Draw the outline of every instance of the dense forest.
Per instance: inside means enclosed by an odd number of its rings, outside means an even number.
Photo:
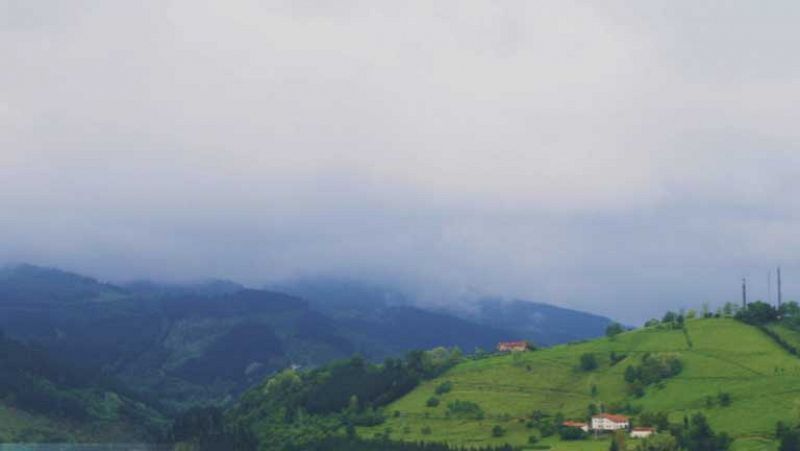
[[[435,377],[462,360],[464,356],[456,349],[439,348],[429,351],[412,351],[402,359],[388,359],[381,364],[372,364],[360,357],[353,358],[308,371],[286,370],[246,392],[235,406],[223,414],[219,408],[192,408],[176,420],[171,437],[174,441],[192,443],[203,449],[210,449],[223,443],[232,449],[250,449],[257,444],[260,448],[269,450],[302,449],[340,439],[355,440],[355,427],[375,425],[383,422],[385,413],[382,407],[409,392],[421,381]]]

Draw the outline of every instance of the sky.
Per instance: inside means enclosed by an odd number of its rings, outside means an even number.
[[[742,276],[749,279],[752,298],[768,298],[767,272],[782,265],[785,298],[800,298],[800,127],[796,126],[800,105],[800,3],[736,1],[382,1],[74,1],[0,0],[0,263],[23,262],[65,268],[113,281],[147,278],[170,281],[223,277],[254,286],[300,277],[335,276],[393,285],[413,292],[424,302],[449,305],[488,295],[534,300],[606,314],[633,324],[670,309],[738,301]]]

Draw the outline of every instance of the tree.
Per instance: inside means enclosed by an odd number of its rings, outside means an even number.
[[[632,365],[629,365],[626,369],[624,375],[624,380],[628,383],[634,383],[639,377],[639,375],[636,367]]]
[[[757,301],[747,305],[747,306],[736,313],[735,318],[746,323],[756,325],[762,325],[777,320],[778,316],[778,311],[771,305],[761,301]]]
[[[598,367],[597,359],[593,353],[585,353],[580,356],[580,368],[584,371],[592,371]]]
[[[708,423],[706,417],[700,413],[692,415],[686,436],[687,438],[686,449],[689,451],[723,451],[728,449],[732,441],[725,433],[715,434]]]
[[[495,437],[501,437],[506,434],[505,433],[505,429],[501,426],[499,425],[495,425],[492,429],[492,436]]]
[[[795,451],[800,449],[800,431],[796,428],[789,428],[783,422],[778,422],[776,426],[776,437],[780,440],[779,451]]]
[[[612,338],[613,338],[623,332],[624,332],[624,328],[623,327],[620,323],[614,322],[610,324],[607,327],[605,332],[607,337]]]
[[[587,434],[582,430],[578,428],[574,427],[561,427],[559,430],[559,435],[562,440],[570,441],[577,440],[581,440],[586,438]]]
[[[438,395],[446,394],[452,390],[452,386],[453,386],[452,382],[448,380],[440,384],[436,387],[435,392]]]

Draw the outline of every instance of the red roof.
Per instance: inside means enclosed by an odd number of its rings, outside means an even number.
[[[587,427],[588,425],[587,423],[579,422],[568,421],[564,421],[561,425],[568,427],[574,427],[578,428]]]
[[[593,418],[602,418],[610,420],[617,423],[622,423],[627,422],[629,421],[629,417],[622,415],[618,415],[612,414],[605,413],[594,416]]]
[[[497,346],[515,347],[527,346],[527,342],[525,341],[510,341],[508,342],[500,342]]]

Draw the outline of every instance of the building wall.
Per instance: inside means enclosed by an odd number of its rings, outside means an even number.
[[[604,418],[592,418],[592,428],[598,430],[614,430],[625,429],[630,425],[626,422],[622,423],[618,423],[608,419]]]

